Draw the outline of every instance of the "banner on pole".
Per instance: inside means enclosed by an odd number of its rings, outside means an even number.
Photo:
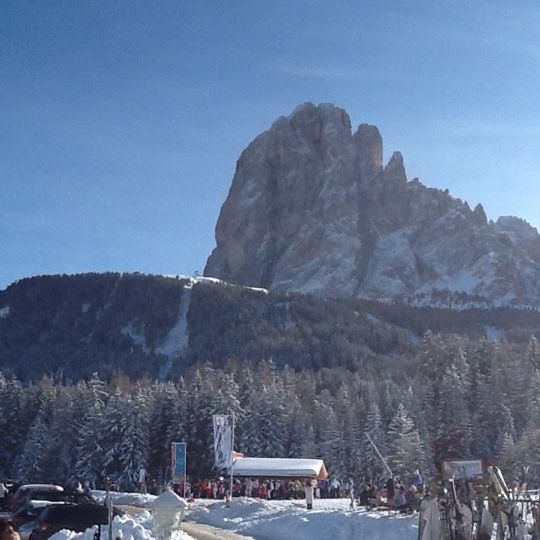
[[[445,478],[469,479],[482,477],[483,473],[482,460],[470,460],[466,461],[462,460],[448,460],[443,462],[443,474]]]
[[[185,484],[186,466],[186,442],[171,442],[171,449],[172,457],[171,461],[172,483],[175,484]]]
[[[230,415],[213,415],[214,441],[215,466],[219,468],[229,468],[232,464],[233,440],[233,417]]]

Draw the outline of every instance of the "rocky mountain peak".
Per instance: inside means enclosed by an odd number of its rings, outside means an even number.
[[[473,211],[473,214],[477,223],[480,225],[487,225],[488,222],[486,214],[482,205],[481,203],[477,204]]]
[[[383,139],[375,125],[361,124],[353,134],[349,114],[334,105],[306,103],[298,107],[288,116],[280,118],[248,146],[239,159],[229,194],[222,208],[216,227],[216,247],[208,260],[204,274],[235,283],[278,290],[293,290],[327,296],[350,296],[428,304],[449,294],[472,299],[476,303],[532,305],[540,307],[540,240],[536,230],[516,218],[503,218],[489,224],[481,204],[472,211],[467,204],[443,191],[426,187],[416,179],[408,183],[402,155],[395,151],[383,168]]]
[[[358,158],[357,166],[361,175],[365,178],[375,177],[382,172],[383,166],[383,142],[379,131],[376,126],[365,124],[360,124],[353,137]]]
[[[407,181],[403,158],[402,154],[396,150],[392,155],[388,163],[384,169],[384,175],[387,180],[392,183],[404,183]]]

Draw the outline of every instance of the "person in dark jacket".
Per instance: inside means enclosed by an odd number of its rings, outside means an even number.
[[[387,481],[385,485],[386,490],[387,494],[387,500],[389,504],[393,499],[395,495],[395,487],[394,478],[390,477]]]

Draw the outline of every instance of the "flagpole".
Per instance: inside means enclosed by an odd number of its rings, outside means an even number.
[[[232,501],[233,487],[233,476],[234,454],[234,438],[235,422],[234,413],[232,410],[231,414],[232,422],[231,439],[232,438],[231,442],[230,473],[230,501]]]
[[[381,460],[392,477],[393,473],[386,461],[380,453],[377,447],[367,432],[365,434],[369,442],[370,442],[378,456]]]

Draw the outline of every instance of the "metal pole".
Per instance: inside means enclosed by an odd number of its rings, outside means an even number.
[[[184,470],[183,468],[184,473],[183,492],[183,496],[185,499],[186,493],[187,471],[187,443],[185,443],[184,448]]]
[[[113,536],[113,501],[112,494],[110,494],[108,504],[108,540],[112,540]]]
[[[392,471],[383,457],[380,453],[377,447],[370,437],[367,433],[365,433],[366,437],[373,447],[378,456],[381,460],[389,473],[393,476],[393,472]]]
[[[234,433],[235,425],[234,416],[234,412],[232,412],[231,415],[232,420],[232,424],[231,437],[232,437],[231,444],[231,452],[230,461],[231,465],[230,472],[230,491],[229,495],[230,497],[230,501],[232,501],[233,487],[233,476],[234,454]]]

